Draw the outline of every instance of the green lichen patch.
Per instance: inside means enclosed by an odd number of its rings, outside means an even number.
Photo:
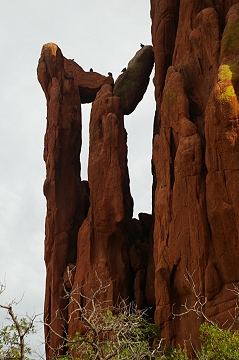
[[[171,100],[176,100],[177,96],[177,93],[176,92],[172,90],[170,91],[171,90],[166,90],[165,93],[165,97],[166,97]]]
[[[123,112],[126,115],[130,114],[141,100],[147,88],[149,81],[149,77],[153,67],[154,61],[154,57],[153,52],[151,46],[145,46],[144,48],[139,50],[133,58],[131,59],[125,72],[118,77],[115,83],[114,90],[114,95],[120,97],[122,106]]]
[[[166,183],[163,179],[163,182],[162,180],[159,187],[161,188],[165,188],[166,187]]]
[[[220,100],[229,101],[231,97],[236,97],[236,96],[233,86],[232,87],[231,85],[227,87],[225,91],[221,94],[220,98],[222,99]]]
[[[237,63],[234,63],[230,64],[225,64],[220,66],[219,71],[219,80],[225,80],[238,81],[239,79],[239,64]]]
[[[221,56],[224,57],[228,53],[232,52],[236,54],[238,54],[239,52],[239,22],[238,22],[234,24],[230,24],[227,28],[226,32],[223,37],[221,43]]]
[[[231,80],[233,75],[229,65],[222,65],[221,67],[220,65],[219,72],[219,80]]]

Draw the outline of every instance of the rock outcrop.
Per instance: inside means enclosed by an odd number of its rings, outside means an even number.
[[[45,249],[45,261],[47,270],[44,315],[47,359],[58,351],[64,355],[63,338],[67,335],[74,335],[81,323],[72,316],[74,309],[66,296],[67,291],[74,293],[79,290],[82,295],[89,296],[98,289],[100,283],[109,285],[101,300],[107,301],[108,306],[117,302],[120,297],[129,301],[134,299],[140,308],[147,305],[145,290],[147,279],[149,237],[151,222],[151,215],[141,214],[142,221],[132,220],[133,208],[133,201],[130,193],[127,163],[127,136],[124,126],[123,108],[121,98],[113,95],[113,80],[111,76],[105,77],[92,71],[86,72],[72,60],[64,58],[57,44],[50,43],[43,46],[38,66],[38,78],[47,99],[47,128],[45,137],[44,158],[46,165],[46,179],[44,185],[44,192],[47,202]],[[81,128],[81,102],[93,102],[90,123],[90,142],[88,171],[89,181],[81,181],[80,172]],[[143,95],[143,91],[134,102],[135,107]],[[152,281],[148,280],[151,292],[153,292]],[[142,74],[143,83],[146,75]]]
[[[198,346],[198,329],[203,319],[185,310],[195,306],[195,293],[205,302],[203,310],[208,318],[222,325],[231,321],[229,312],[233,313],[236,299],[230,289],[239,284],[238,254],[239,208],[239,141],[239,112],[239,1],[234,0],[151,0],[152,35],[153,47],[146,46],[139,50],[114,85],[111,76],[105,77],[92,71],[86,72],[72,60],[65,59],[57,46],[51,43],[44,45],[38,67],[38,77],[47,99],[47,126],[44,155],[47,172],[44,190],[47,201],[45,256],[47,272],[45,306],[45,320],[50,326],[45,326],[47,358],[51,358],[52,350],[62,345],[62,339],[58,336],[73,335],[81,326],[79,320],[72,317],[75,309],[64,296],[65,290],[79,293],[82,301],[96,290],[100,281],[110,284],[100,300],[114,305],[119,296],[130,301],[134,299],[140,308],[151,306],[155,322],[161,327],[163,337],[174,347],[190,338],[194,346]],[[130,114],[143,97],[153,65],[155,60],[155,74],[154,78],[156,107],[154,123],[152,170],[153,178],[152,215],[140,213],[139,220],[132,219],[133,201],[130,193],[127,163],[127,136],[124,127],[124,114]],[[79,157],[81,146],[81,106],[82,102],[93,102],[90,123],[90,142],[88,172],[89,176],[88,182],[81,181]],[[177,316],[183,312],[187,313],[183,317]]]
[[[145,46],[136,52],[135,56],[129,61],[127,68],[123,72],[117,79],[115,83],[114,90],[114,95],[120,97],[123,111],[124,115],[128,115],[134,111],[138,103],[141,101],[146,90],[149,82],[149,78],[154,64],[154,55],[152,50],[152,46]]]
[[[46,95],[47,103],[47,126],[45,138],[44,157],[46,164],[46,179],[44,185],[44,191],[47,201],[47,209],[45,231],[45,260],[47,273],[45,299],[45,321],[51,325],[51,330],[45,326],[46,341],[50,343],[52,348],[56,348],[61,341],[54,331],[63,336],[65,324],[60,316],[56,316],[61,310],[64,316],[67,316],[65,308],[67,303],[64,298],[63,275],[69,263],[75,264],[77,253],[77,238],[78,230],[86,216],[89,206],[89,198],[85,185],[80,178],[80,165],[79,160],[81,145],[81,103],[77,84],[72,80],[65,79],[64,59],[60,49],[54,44],[50,43],[43,46],[38,68],[38,78]]]
[[[129,188],[129,181],[127,165],[127,157],[126,136],[120,99],[112,94],[112,86],[104,85],[98,93],[92,107],[91,117],[89,130],[90,136],[88,177],[90,192],[90,206],[87,217],[79,230],[75,280],[73,284],[73,293],[80,289],[83,296],[88,296],[99,289],[99,279],[103,285],[110,285],[102,295],[101,301],[107,301],[107,307],[117,302],[119,294],[125,299],[132,298],[130,284],[131,286],[130,266],[128,252],[130,241],[127,229],[131,224],[132,219],[133,203]],[[69,323],[69,333],[73,334],[80,328],[77,320]],[[69,312],[73,313],[73,308],[69,307]]]
[[[190,338],[197,347],[198,328],[202,319],[192,312],[182,317],[173,317],[172,312],[178,314],[186,310],[182,306],[186,301],[189,308],[195,303],[192,286],[193,280],[196,292],[207,299],[204,310],[207,317],[221,325],[230,320],[229,312],[235,307],[235,297],[228,289],[239,282],[238,261],[238,195],[238,165],[239,161],[238,144],[238,87],[239,61],[238,45],[239,1],[163,1],[151,0],[152,34],[155,63],[155,75],[154,79],[157,108],[154,127],[153,152],[154,196],[154,250],[155,272],[155,294],[156,302],[155,321],[162,329],[162,336],[166,337],[174,346]],[[189,283],[184,275],[192,277]]]

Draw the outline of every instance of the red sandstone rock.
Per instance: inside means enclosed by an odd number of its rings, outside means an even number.
[[[117,79],[115,83],[114,90],[114,95],[120,97],[123,111],[123,114],[128,115],[133,112],[136,107],[143,97],[148,85],[149,81],[149,77],[151,73],[153,67],[154,61],[154,57],[152,49],[152,46],[145,46],[140,49],[130,61],[128,64],[126,71],[121,74]]]
[[[49,90],[48,86],[51,86],[50,79],[54,77],[59,77],[67,81],[64,81],[65,85],[69,87],[74,82],[74,86],[79,88],[79,92],[81,100],[81,103],[88,103],[94,101],[96,94],[102,86],[102,85],[107,84],[113,85],[113,78],[110,76],[106,77],[96,72],[85,72],[74,60],[70,60],[63,57],[60,50],[56,44],[52,43],[48,43],[43,46],[41,56],[39,60],[38,71],[38,77],[44,92],[48,97]],[[69,77],[68,81],[65,77]]]
[[[238,237],[239,223],[239,205],[238,201],[239,187],[239,172],[238,163],[239,159],[238,124],[239,67],[238,62],[238,50],[239,40],[238,36],[239,22],[239,2],[231,7],[226,18],[227,23],[222,37],[221,46],[221,54],[218,72],[218,78],[210,97],[206,111],[205,116],[206,152],[206,165],[208,170],[208,174],[206,180],[206,189],[207,213],[211,231],[211,242],[213,250],[214,260],[214,267],[222,285],[229,285],[239,281],[238,256],[236,249],[239,241]],[[224,305],[220,312],[227,310],[227,303],[230,299],[231,295],[223,289],[215,296],[210,296],[209,309],[217,300],[224,293],[223,299]],[[212,293],[210,285],[206,289],[207,293]]]
[[[80,97],[81,99],[81,103],[88,103],[93,102],[95,98],[97,93],[104,84],[108,84],[113,85],[113,78],[110,76],[106,77],[98,73],[93,71],[85,72],[75,61],[64,58],[64,67],[67,74],[74,78],[74,82],[76,83],[79,88]]]
[[[67,302],[63,298],[63,281],[67,289],[79,290],[88,297],[99,287],[99,281],[110,286],[100,299],[110,305],[116,302],[119,295],[130,300],[134,299],[139,307],[155,306],[154,320],[162,328],[162,335],[174,346],[190,338],[194,345],[198,346],[198,329],[202,320],[191,312],[181,318],[172,316],[185,310],[180,306],[186,302],[189,308],[195,301],[190,285],[185,278],[185,274],[191,274],[197,292],[206,297],[205,313],[209,318],[222,324],[230,318],[228,311],[232,312],[235,305],[235,297],[228,289],[239,282],[238,257],[239,204],[238,197],[239,191],[238,98],[239,90],[238,41],[239,4],[237,0],[195,1],[151,0],[152,34],[155,63],[155,92],[157,107],[154,128],[153,151],[153,222],[150,215],[140,213],[139,220],[132,220],[132,199],[130,194],[127,161],[126,135],[122,115],[132,112],[141,96],[133,90],[124,91],[124,85],[131,84],[126,81],[137,63],[138,56],[146,50],[142,49],[119,80],[113,94],[111,77],[106,78],[92,72],[86,73],[73,61],[65,59],[55,44],[44,45],[38,68],[38,76],[48,102],[47,128],[44,154],[47,170],[47,176],[44,189],[47,200],[45,255],[47,271],[45,307],[45,318],[52,322],[54,331],[64,334],[64,319],[55,318],[55,313],[60,310],[67,321],[73,309],[72,304],[66,309]],[[90,129],[89,186],[80,180],[79,154],[81,145],[81,125],[80,100],[92,101],[98,91],[92,107]],[[62,342],[46,326],[46,339],[54,349]],[[70,336],[82,329],[79,320],[71,320],[66,331]],[[145,86],[149,73],[144,79],[141,91]],[[47,347],[47,358],[53,353]]]
[[[130,223],[132,216],[133,204],[129,189],[129,180],[127,166],[127,156],[126,135],[120,99],[112,95],[112,89],[110,85],[104,85],[98,93],[92,107],[90,125],[90,140],[88,174],[89,174],[90,204],[88,215],[81,227],[78,236],[78,244],[76,270],[73,291],[79,288],[86,297],[99,288],[99,278],[103,285],[110,283],[110,287],[101,295],[100,300],[107,301],[107,306],[116,303],[120,297],[127,299],[131,297],[129,260],[128,256],[129,236],[126,230]],[[69,334],[74,334],[81,325],[76,320],[69,323]],[[72,312],[71,306],[68,312]]]
[[[162,335],[174,346],[190,338],[194,345],[198,345],[198,328],[201,321],[193,312],[186,316],[173,318],[172,311],[177,314],[185,310],[180,306],[187,300],[189,308],[194,302],[192,291],[184,276],[187,271],[192,274],[197,291],[208,298],[205,310],[207,316],[221,324],[231,317],[228,312],[235,304],[235,300],[226,288],[239,281],[238,263],[239,259],[236,249],[238,249],[238,165],[239,161],[238,146],[238,65],[235,61],[238,57],[238,41],[239,6],[238,1],[216,1],[215,5],[204,1],[167,1],[151,0],[152,33],[155,62],[155,79],[157,110],[155,122],[155,132],[153,144],[154,202],[154,241],[156,321],[162,329]],[[226,23],[222,39],[219,30]]]
[[[59,346],[64,354],[63,338],[66,334],[74,336],[75,332],[83,329],[80,321],[71,316],[75,307],[66,300],[65,291],[80,292],[89,298],[101,285],[110,284],[106,292],[100,295],[99,300],[105,301],[106,307],[115,304],[121,297],[128,301],[135,300],[138,307],[144,307],[149,299],[153,299],[153,290],[151,286],[153,275],[153,267],[148,271],[149,234],[152,222],[151,215],[141,214],[140,220],[132,220],[133,202],[130,194],[127,164],[127,136],[124,126],[122,103],[119,97],[114,96],[111,84],[113,80],[111,76],[107,78],[93,72],[85,73],[82,68],[72,60],[65,59],[57,45],[50,43],[43,46],[38,68],[38,78],[47,98],[47,129],[45,137],[44,159],[46,163],[47,174],[43,190],[47,200],[45,251],[45,259],[47,271],[44,315],[46,323],[51,325],[45,327],[46,344],[46,355],[49,360]],[[81,181],[79,159],[81,144],[81,101],[92,101],[98,92],[92,107],[90,126],[89,172],[89,183]],[[143,58],[149,49],[137,57],[134,63]],[[134,260],[129,253],[134,244]],[[147,281],[149,294],[144,294]]]
[[[78,230],[85,217],[88,207],[88,197],[85,187],[80,178],[80,165],[79,160],[81,145],[81,106],[78,85],[73,81],[65,79],[64,58],[59,48],[55,44],[51,43],[43,46],[38,68],[38,78],[45,93],[47,101],[47,126],[45,138],[44,157],[46,164],[46,179],[44,185],[44,191],[47,201],[47,210],[45,232],[45,260],[47,273],[46,278],[46,284],[44,318],[46,322],[51,324],[51,329],[63,336],[66,324],[62,318],[67,316],[66,306],[67,302],[64,298],[63,279],[68,263],[76,263],[76,247]],[[46,340],[52,348],[56,348],[63,341],[56,335],[46,325],[45,330]],[[46,347],[48,358],[52,353],[51,349]],[[62,311],[62,317],[55,315]]]

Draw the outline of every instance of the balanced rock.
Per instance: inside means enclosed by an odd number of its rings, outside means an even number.
[[[131,114],[142,99],[147,88],[149,81],[149,77],[151,73],[153,67],[154,61],[154,57],[153,53],[152,46],[145,46],[139,50],[128,64],[127,68],[122,70],[123,72],[117,79],[115,83],[114,90],[114,95],[120,97],[123,110],[123,114],[127,115]]]

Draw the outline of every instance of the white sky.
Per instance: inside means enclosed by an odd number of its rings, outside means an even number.
[[[87,71],[92,67],[95,71],[106,75],[110,70],[116,80],[121,71],[139,48],[139,43],[151,44],[150,0],[40,0],[8,0],[0,3],[0,28],[1,32],[0,51],[1,55],[0,62],[0,105],[1,109],[0,156],[0,283],[6,278],[7,289],[0,297],[0,303],[9,302],[15,298],[19,300],[24,292],[24,298],[16,308],[16,313],[23,314],[41,313],[43,309],[45,270],[43,258],[44,236],[44,226],[46,207],[42,187],[45,177],[45,165],[43,161],[43,141],[46,124],[46,103],[44,95],[36,76],[36,68],[43,43],[55,42],[61,49],[65,57],[72,58]],[[152,81],[142,101],[131,115],[125,117],[125,124],[128,134],[129,167],[131,192],[135,203],[135,217],[140,212],[151,212],[151,147],[153,122],[155,107]],[[87,170],[89,113],[91,105],[82,105],[83,120],[82,179],[86,178]],[[0,326],[4,320],[5,314],[4,310],[0,308]]]

